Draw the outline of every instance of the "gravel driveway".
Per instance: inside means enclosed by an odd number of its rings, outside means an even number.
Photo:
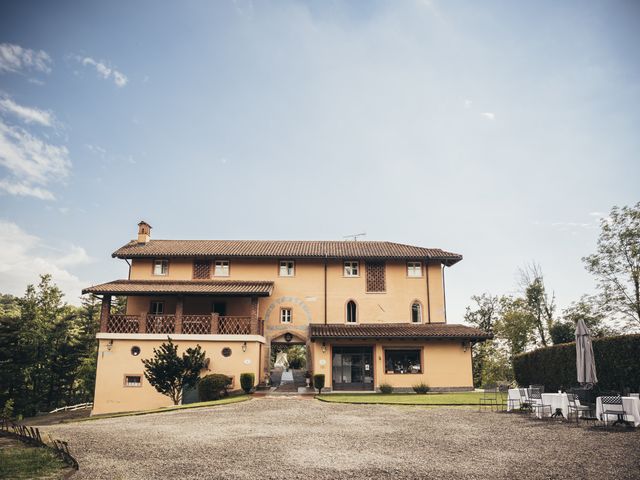
[[[575,478],[640,478],[640,428],[633,431],[606,432],[559,423],[535,421],[515,414],[480,413],[473,409],[330,404],[315,400],[280,397],[256,399],[231,405],[133,417],[126,417],[44,427],[49,431],[68,441],[80,464],[80,471],[73,478],[100,479],[140,479],[161,478],[292,479],[296,478],[335,479],[393,478],[398,479],[433,478],[443,479],[480,478],[502,479]]]

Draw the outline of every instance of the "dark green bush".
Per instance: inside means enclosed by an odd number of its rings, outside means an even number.
[[[621,336],[599,338],[592,341],[599,389],[621,391],[627,387],[636,392],[640,386],[640,335],[625,335]],[[518,355],[514,359],[513,364],[516,380],[520,385],[543,384],[547,391],[555,391],[561,388],[568,388],[577,384],[576,357],[575,342],[539,349]]]
[[[240,376],[240,381],[241,387],[245,393],[249,394],[253,388],[255,381],[255,374],[253,373],[242,373]]]
[[[425,394],[429,392],[430,388],[428,385],[423,382],[418,384],[417,384],[412,387],[415,393],[420,394]]]
[[[380,384],[379,388],[381,393],[384,394],[390,394],[393,392],[394,388],[394,387],[389,384],[385,383],[381,384]]]
[[[322,387],[323,389],[325,385],[325,375],[323,374],[315,374],[313,377],[313,381],[314,387],[318,389],[318,393],[321,394]]]
[[[227,395],[227,389],[233,379],[225,375],[221,374],[210,374],[200,379],[198,383],[198,394],[200,401],[206,401],[217,400]]]

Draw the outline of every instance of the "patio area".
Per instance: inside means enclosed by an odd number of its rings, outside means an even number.
[[[80,470],[74,478],[100,479],[115,478],[224,478],[239,479],[258,478],[281,479],[301,478],[330,479],[349,477],[353,479],[376,478],[506,479],[521,478],[636,478],[640,467],[640,428],[613,432],[573,426],[564,423],[533,421],[520,415],[478,411],[477,407],[436,407],[338,404],[299,398],[267,397],[230,405],[133,417],[114,418],[46,427],[58,437],[67,440],[80,463]]]

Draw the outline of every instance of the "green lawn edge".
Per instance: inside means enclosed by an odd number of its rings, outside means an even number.
[[[370,393],[362,394],[358,393],[354,394],[339,394],[333,393],[329,394],[317,395],[314,398],[320,401],[328,403],[358,404],[397,405],[420,406],[478,406],[479,400],[483,394],[482,392],[463,392],[461,393],[444,393],[420,394],[401,393],[395,394]]]
[[[75,423],[99,420],[103,419],[145,415],[152,414],[163,413],[181,410],[218,406],[219,406],[243,402],[253,399],[251,395],[235,395],[223,399],[205,402],[200,402],[183,405],[173,406],[149,410],[97,415],[85,418],[69,420],[62,423]]]

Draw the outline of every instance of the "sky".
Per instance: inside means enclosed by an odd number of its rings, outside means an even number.
[[[469,2],[424,0],[352,2],[324,1],[42,2],[5,0],[0,7],[0,292],[20,295],[42,273],[51,273],[71,303],[77,303],[82,287],[127,276],[127,264],[109,255],[135,236],[141,218],[153,225],[152,238],[189,239],[342,239],[347,235],[366,232],[365,238],[440,248],[463,254],[464,260],[446,271],[448,321],[460,323],[472,295],[515,293],[518,269],[532,262],[539,263],[561,309],[595,288],[595,281],[585,270],[580,258],[594,252],[600,223],[614,205],[632,205],[640,200],[640,27],[640,2],[628,1]]]

